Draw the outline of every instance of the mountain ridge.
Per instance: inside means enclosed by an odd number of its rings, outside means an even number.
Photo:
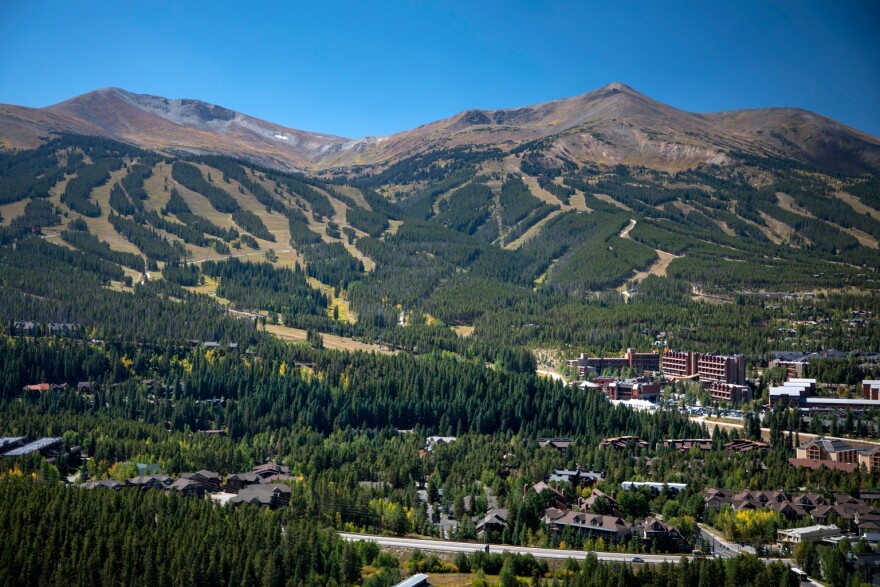
[[[880,139],[804,109],[779,107],[735,110],[710,113],[691,113],[655,100],[623,83],[615,82],[583,94],[515,108],[497,109],[472,109],[384,137],[351,138],[289,128],[217,105],[195,99],[170,99],[112,87],[99,89],[41,109],[0,104],[0,146],[31,149],[52,132],[87,134],[122,140],[144,148],[235,156],[273,167],[304,171],[336,170],[362,166],[381,167],[415,154],[448,147],[497,147],[507,150],[536,141],[545,141],[544,153],[550,162],[563,159],[608,165],[625,164],[667,170],[691,168],[703,163],[725,164],[736,154],[780,157],[808,163],[827,171],[859,174],[880,172]]]

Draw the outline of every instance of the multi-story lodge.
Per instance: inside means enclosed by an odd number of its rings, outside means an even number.
[[[663,354],[662,371],[664,376],[668,379],[691,379],[696,378],[705,383],[718,383],[738,385],[745,385],[745,362],[742,356],[738,355],[732,356],[717,355],[713,353],[704,353],[666,349]]]
[[[586,353],[582,353],[579,358],[567,361],[570,367],[577,367],[580,379],[586,378],[589,372],[594,371],[600,374],[607,370],[618,370],[626,368],[632,368],[639,374],[646,372],[655,372],[660,370],[660,355],[655,352],[641,353],[635,352],[632,348],[628,348],[622,357],[589,357]]]

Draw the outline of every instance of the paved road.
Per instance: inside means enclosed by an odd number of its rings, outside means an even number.
[[[698,524],[703,544],[703,549],[719,555],[724,558],[728,558],[733,557],[743,552],[748,552],[755,555],[754,550],[750,547],[742,548],[738,544],[726,541],[720,535],[715,532],[710,530],[702,524]],[[711,545],[711,550],[705,547]]]
[[[343,539],[351,541],[365,540],[375,542],[381,546],[451,553],[461,552],[470,553],[486,549],[487,545],[476,543],[393,537],[348,533],[338,533]],[[500,553],[507,552],[522,554],[532,554],[535,558],[548,559],[563,559],[572,558],[583,561],[590,552],[584,551],[554,549],[491,544],[488,552]],[[660,554],[637,554],[601,552],[594,552],[600,561],[630,562],[634,557],[639,557],[646,563],[656,564],[664,562],[677,563],[686,558],[692,558],[686,555]],[[730,544],[722,541],[725,546],[719,554],[726,559],[739,553]],[[789,559],[761,559],[767,564],[778,561],[791,566],[794,562]]]
[[[880,442],[862,439],[855,439],[843,437],[834,437],[826,435],[818,435],[800,431],[799,436],[801,443],[809,442],[821,436],[830,440],[841,440],[858,448],[873,448],[880,446]],[[687,416],[695,422],[705,424],[711,433],[716,426],[727,429],[734,428],[743,429],[743,424],[712,420],[703,415],[691,415]],[[765,441],[770,439],[770,428],[761,427],[761,433],[762,437]]]
[[[462,552],[469,553],[485,549],[487,545],[475,543],[378,536],[362,534],[339,533],[343,539],[353,541],[362,540],[375,542],[381,546],[444,552]],[[489,548],[490,552],[500,553],[505,552],[524,554],[531,554],[537,558],[548,559],[561,559],[574,558],[582,561],[590,553],[586,551],[566,550],[491,544]],[[647,563],[658,563],[665,562],[678,563],[684,557],[675,555],[637,554],[596,552],[598,559],[602,561],[630,561],[637,556]]]

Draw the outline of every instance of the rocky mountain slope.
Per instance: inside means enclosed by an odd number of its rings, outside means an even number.
[[[679,170],[705,163],[726,164],[734,156],[743,154],[797,160],[831,172],[866,173],[880,172],[880,140],[825,117],[799,109],[775,108],[704,114],[690,113],[656,101],[625,85],[616,82],[582,95],[520,108],[496,110],[471,110],[390,136],[352,139],[291,129],[201,101],[134,94],[118,88],[101,89],[46,108],[0,105],[0,146],[29,149],[51,133],[72,132],[122,140],[146,148],[167,151],[177,150],[228,155],[279,168],[306,170],[343,169],[358,166],[382,167],[413,155],[459,146],[508,150],[525,145],[539,148],[549,162],[641,165],[660,170]]]

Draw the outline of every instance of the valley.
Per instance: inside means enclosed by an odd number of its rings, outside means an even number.
[[[880,470],[793,464],[800,447],[823,436],[877,438],[880,419],[862,387],[880,377],[880,257],[880,188],[874,139],[817,117],[796,150],[788,128],[798,115],[774,112],[766,135],[747,127],[770,114],[751,110],[737,119],[680,112],[618,83],[577,97],[512,110],[473,110],[383,139],[351,139],[293,131],[204,103],[103,90],[45,109],[0,108],[0,139],[20,148],[0,152],[0,436],[0,494],[13,503],[34,503],[64,521],[50,527],[104,543],[112,560],[124,559],[117,507],[132,513],[123,531],[151,545],[177,545],[163,567],[196,583],[221,582],[215,554],[243,552],[240,568],[271,566],[301,584],[389,585],[415,571],[445,574],[436,584],[503,574],[567,581],[588,569],[593,577],[717,566],[719,577],[742,570],[773,584],[784,583],[790,554],[775,544],[778,529],[832,521],[855,532],[873,515]],[[743,373],[725,382],[668,373],[666,349],[680,349],[707,361],[735,361]],[[821,392],[794,401],[860,406],[819,414],[771,399],[793,374],[813,379]],[[403,553],[352,539],[381,535],[440,541],[455,554]],[[704,528],[780,556],[706,557]],[[859,518],[797,510],[808,490],[859,509]],[[782,491],[786,506],[745,511],[737,493]],[[60,555],[61,537],[44,546],[68,575],[92,563]],[[189,551],[181,520],[199,520],[198,550]],[[130,557],[112,568],[146,577],[145,563]],[[731,508],[714,510],[712,487],[720,488]],[[828,141],[850,145],[837,157],[822,155]],[[25,509],[16,507],[3,531],[24,523]],[[581,374],[577,357],[608,363]],[[566,556],[581,553],[558,569],[540,559]],[[650,369],[626,357],[657,360]],[[324,551],[320,564],[300,554]],[[665,558],[689,563],[654,567]],[[17,558],[9,567],[32,568]]]

